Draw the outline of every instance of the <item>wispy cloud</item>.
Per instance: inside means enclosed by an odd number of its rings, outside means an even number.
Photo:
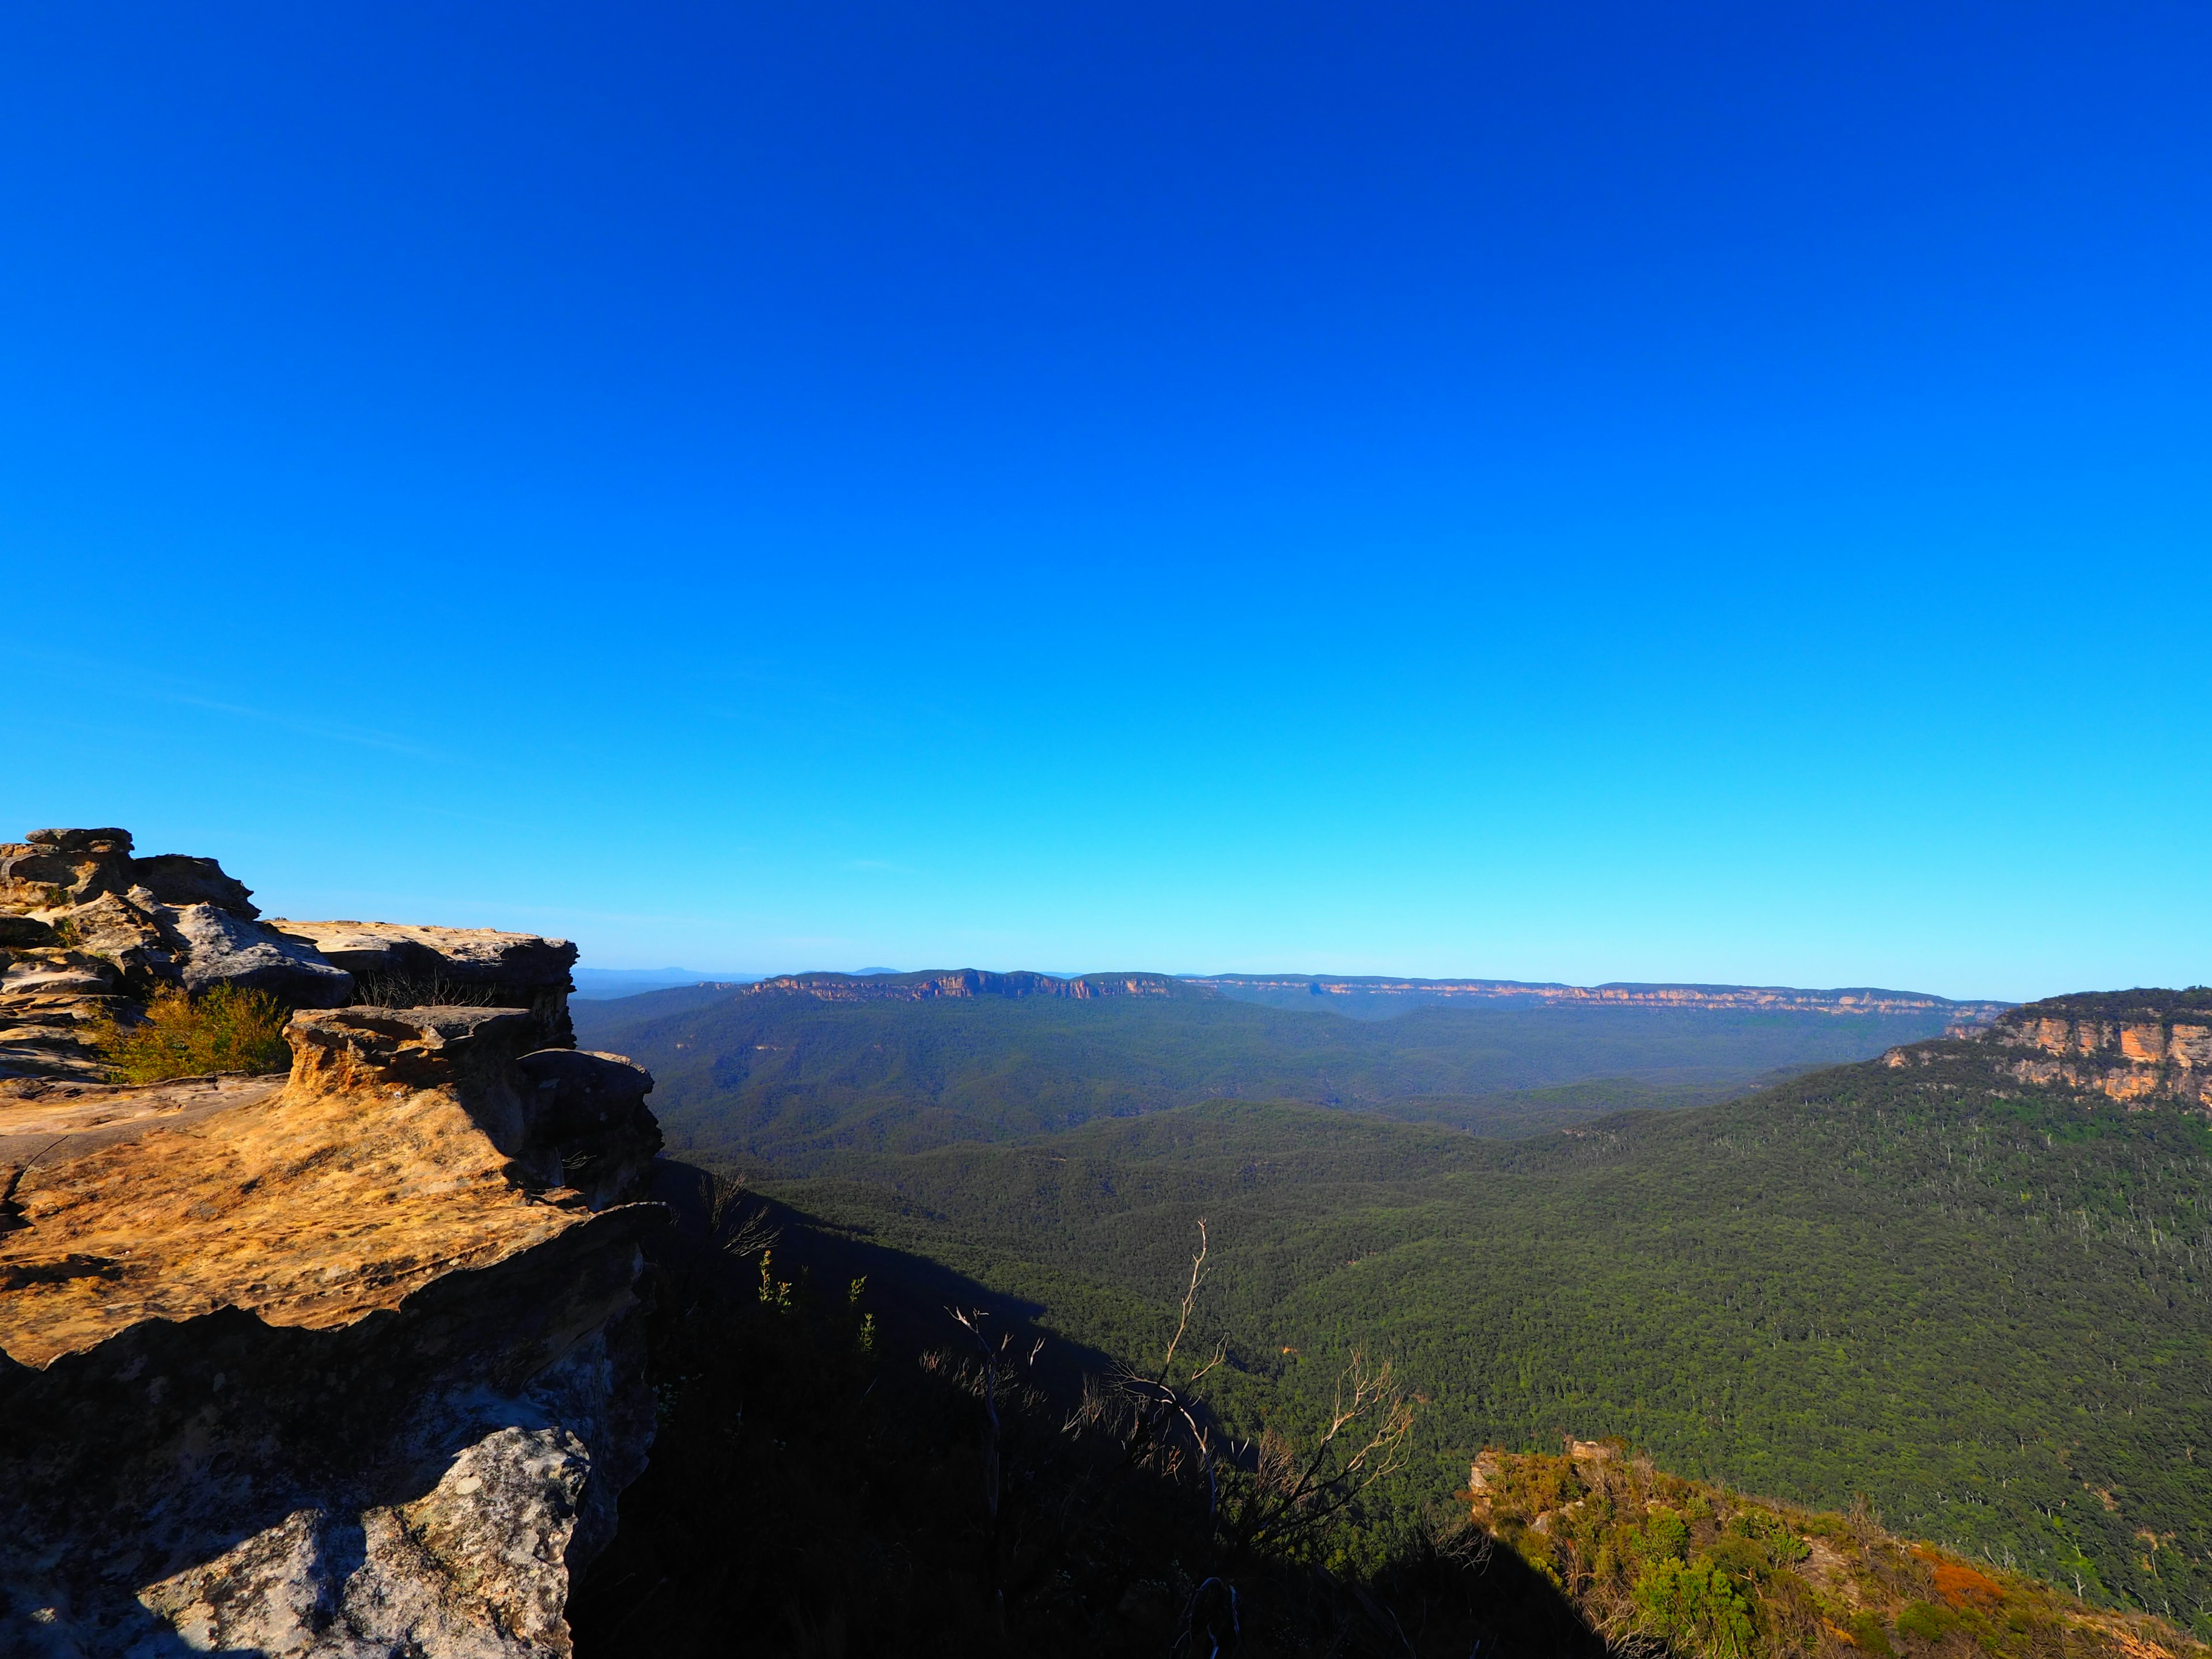
[[[370,729],[335,725],[170,690],[152,694],[161,700],[180,706],[202,708],[324,740],[381,750],[415,758],[444,761],[453,759],[453,756],[402,737]]]
[[[226,715],[325,741],[428,760],[449,761],[455,757],[410,737],[349,724],[305,718],[295,713],[267,708],[210,694],[205,684],[148,672],[139,665],[77,653],[11,645],[1,655],[77,674],[96,676],[109,686],[129,689],[145,700]]]

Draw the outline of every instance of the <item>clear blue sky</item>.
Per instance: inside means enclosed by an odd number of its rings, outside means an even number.
[[[1969,996],[2212,979],[2212,15],[2197,4],[913,4],[14,6],[0,20],[0,560],[8,591],[0,827],[120,822],[152,849],[215,853],[282,912],[491,924],[570,934],[593,965],[1264,969],[1905,986]]]

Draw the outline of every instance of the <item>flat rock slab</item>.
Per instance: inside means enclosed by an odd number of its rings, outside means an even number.
[[[232,1088],[59,1095],[6,1103],[10,1146],[32,1144],[0,1185],[12,1185],[0,1240],[0,1352],[36,1368],[147,1320],[185,1321],[230,1305],[270,1324],[325,1328],[355,1322],[446,1274],[499,1261],[562,1233],[590,1213],[551,1204],[517,1187],[510,1162],[486,1136],[452,1083],[326,1093],[253,1079]]]
[[[26,1080],[0,1083],[0,1187],[8,1184],[10,1172],[34,1164],[54,1165],[100,1148],[136,1139],[154,1130],[178,1128],[230,1109],[258,1103],[282,1091],[287,1080],[284,1073],[256,1076],[234,1073],[170,1080],[158,1085],[134,1086],[64,1081]]]

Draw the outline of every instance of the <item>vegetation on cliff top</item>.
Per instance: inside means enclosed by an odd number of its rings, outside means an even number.
[[[2160,1620],[2094,1612],[2051,1585],[1887,1533],[1862,1503],[1848,1514],[1812,1512],[1663,1473],[1620,1443],[1571,1442],[1563,1455],[1483,1453],[1470,1471],[1470,1519],[1564,1592],[1592,1626],[1624,1650],[1656,1644],[1671,1654],[1735,1659],[1785,1655],[1976,1653],[2024,1659],[2095,1653],[2142,1658],[2205,1650]]]
[[[110,1015],[89,1026],[88,1036],[116,1082],[137,1084],[225,1072],[272,1073],[286,1070],[291,1058],[284,1034],[289,1012],[273,995],[220,984],[194,996],[178,988],[157,988],[139,1019],[126,1025]]]

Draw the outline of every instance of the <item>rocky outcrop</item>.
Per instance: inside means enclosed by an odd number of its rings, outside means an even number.
[[[9,1079],[64,1078],[98,1083],[106,1073],[98,1057],[83,1040],[87,1029],[103,1016],[127,1012],[130,1000],[123,994],[123,976],[112,963],[88,953],[59,948],[15,951],[0,967],[0,1098],[9,1091]]]
[[[12,910],[66,909],[106,895],[144,887],[160,902],[179,905],[206,903],[251,920],[260,913],[251,902],[251,890],[223,872],[216,860],[178,854],[133,857],[133,836],[123,829],[33,830],[21,843],[0,845],[0,908]]]
[[[212,859],[178,854],[136,857],[125,830],[35,830],[22,842],[0,846],[0,1090],[10,1078],[101,1079],[103,1066],[83,1036],[100,1019],[131,1020],[138,1006],[166,986],[197,994],[222,984],[268,993],[291,1008],[451,1004],[526,1009],[549,1043],[572,1042],[567,1006],[576,948],[567,941],[526,934],[375,922],[265,921],[246,889]]]
[[[569,1649],[564,1612],[570,1576],[612,1535],[617,1495],[641,1468],[653,1425],[638,1316],[641,1242],[665,1212],[643,1199],[660,1137],[644,1101],[651,1079],[624,1060],[565,1048],[535,1011],[480,1006],[352,1006],[296,1013],[289,1076],[187,1079],[138,1090],[59,1079],[20,1080],[0,1097],[0,1653],[94,1656],[225,1651],[290,1656],[563,1656]]]
[[[2137,1110],[2171,1103],[2212,1112],[2212,988],[2184,990],[2148,989],[2075,994],[2023,1005],[2003,1012],[1987,1025],[1953,1033],[1974,1046],[1961,1049],[1954,1041],[1905,1045],[1887,1051],[1882,1062],[1892,1067],[1934,1065],[1957,1054],[1975,1055],[2010,1081],[2109,1097]]]
[[[2001,1048],[2021,1051],[2005,1067],[2018,1080],[2099,1092],[2129,1104],[2176,1100],[2212,1109],[2212,988],[2142,990],[2067,996],[2022,1006],[1999,1018],[1983,1038]]]
[[[564,1041],[568,1037],[567,1003],[577,949],[567,941],[501,932],[349,921],[313,921],[280,920],[272,924],[278,931],[356,976],[365,1000],[405,1005],[434,1002],[481,1002],[492,1006],[528,1009]]]

